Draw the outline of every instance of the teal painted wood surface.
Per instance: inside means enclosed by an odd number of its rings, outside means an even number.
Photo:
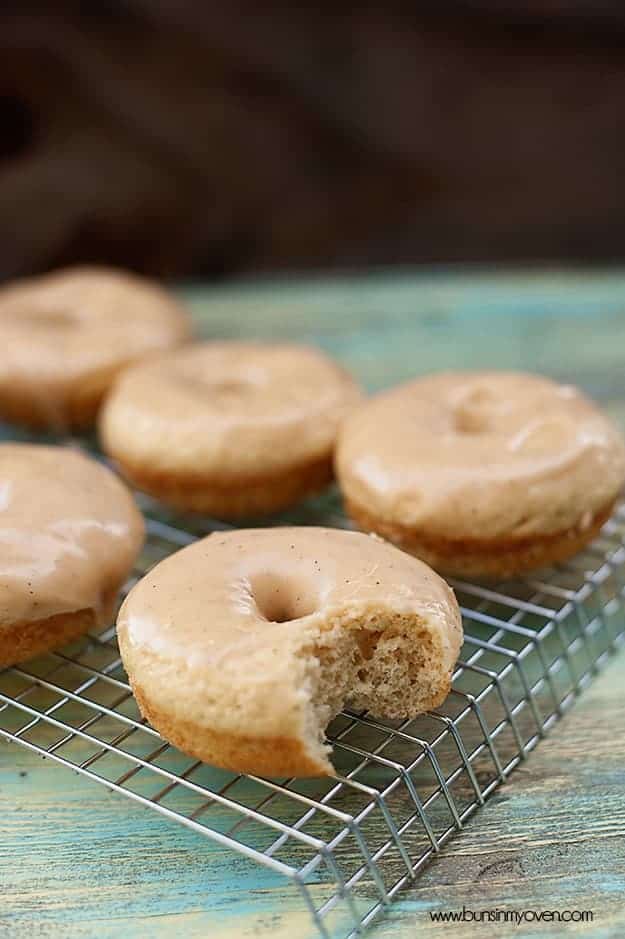
[[[528,368],[581,384],[625,424],[625,274],[486,274],[439,271],[417,275],[378,275],[355,280],[268,282],[208,290],[198,286],[185,289],[203,336],[285,338],[315,342],[342,360],[372,391],[433,369],[483,366]],[[0,743],[0,936],[5,937],[200,937],[311,937],[315,935],[299,898],[279,877],[136,805],[16,746]],[[595,911],[595,923],[583,933],[598,937],[625,936],[625,655],[621,655],[523,766],[371,931],[371,937],[428,936],[444,929],[454,939],[484,935],[485,926],[431,924],[430,910],[474,908],[587,909]],[[514,928],[514,936],[560,935],[561,926]],[[504,927],[491,927],[494,935],[511,935]]]

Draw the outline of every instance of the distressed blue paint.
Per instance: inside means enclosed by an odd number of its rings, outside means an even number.
[[[625,418],[625,274],[553,272],[490,276],[478,270],[457,273],[441,269],[422,273],[376,274],[365,278],[253,283],[210,290],[194,285],[185,289],[205,336],[256,336],[314,341],[349,365],[372,391],[432,369],[483,366],[529,368],[582,384],[620,418]],[[13,746],[0,746],[0,937],[10,939],[40,937],[131,939],[166,936],[292,939],[314,935],[297,892],[276,875],[88,781]],[[618,905],[624,906],[622,835],[618,842],[613,813],[625,813],[625,758],[616,745],[625,738],[625,719],[613,702],[625,678],[623,655],[506,789],[511,797],[494,799],[399,901],[372,936],[430,936],[429,909],[461,907],[463,902],[503,905],[534,904],[542,909],[575,898],[595,902],[610,922],[598,925],[592,936],[625,935],[625,917],[618,918]],[[501,877],[485,880],[481,869],[495,859],[505,865]],[[580,721],[583,745],[566,733]],[[507,858],[526,871],[506,873]],[[344,912],[333,921],[337,932],[346,924]]]

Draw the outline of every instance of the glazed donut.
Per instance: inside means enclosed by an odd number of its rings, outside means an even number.
[[[121,653],[140,711],[166,739],[192,756],[230,770],[274,776],[308,776],[332,773],[323,731],[346,701],[379,717],[407,718],[440,704],[449,691],[452,670],[462,642],[461,619],[455,597],[445,582],[424,564],[375,537],[337,529],[280,527],[214,533],[162,561],[132,589],[120,611],[117,627]]]
[[[332,454],[338,426],[361,396],[355,382],[336,364],[315,348],[286,344],[275,345],[247,342],[215,342],[195,345],[123,372],[106,403],[100,423],[101,444],[132,484],[178,509],[204,512],[220,518],[238,518],[277,511],[326,485],[332,479]]]
[[[608,517],[625,478],[625,446],[621,434],[598,408],[574,388],[532,374],[505,372],[460,372],[431,375],[378,395],[345,422],[337,448],[336,470],[348,512],[363,530],[377,532],[440,571],[465,576],[508,576],[563,560],[592,540]]]
[[[120,586],[126,579],[143,542],[143,520],[126,488],[110,470],[76,451],[67,448],[3,442],[0,446],[0,667],[12,665],[59,646],[111,619]]]
[[[18,282],[0,289],[0,418],[38,428],[50,428],[60,432],[92,425],[102,399],[116,374],[131,362],[178,345],[190,332],[189,319],[177,302],[163,288],[133,274],[102,268],[74,268]]]

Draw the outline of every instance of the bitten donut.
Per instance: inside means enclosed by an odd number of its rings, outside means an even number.
[[[347,510],[363,530],[375,531],[443,572],[466,576],[507,576],[566,559],[591,540],[607,519],[625,477],[625,448],[622,436],[606,416],[577,389],[533,374],[493,372],[436,373],[376,396],[345,423],[337,446],[336,467]]]
[[[175,299],[156,284],[132,274],[104,268],[74,268],[19,282],[0,289],[0,417],[13,422],[60,431],[85,428],[92,425],[103,397],[117,373],[131,362],[178,345],[190,332],[189,319]]]
[[[129,573],[143,542],[143,520],[126,488],[109,469],[69,448],[3,442],[0,446],[0,667],[11,665],[61,645],[106,622],[112,617],[118,592]]]
[[[274,776],[324,775],[333,772],[323,729],[347,701],[356,709],[368,709],[377,717],[408,718],[440,704],[449,691],[451,674],[462,642],[461,618],[453,592],[441,578],[422,563],[377,538],[343,530],[280,527],[215,533],[163,560],[132,589],[120,611],[117,627],[121,653],[140,710],[167,740],[194,757],[231,770]]]
[[[327,484],[332,479],[332,455],[338,426],[361,396],[358,388],[348,374],[319,350],[301,345],[236,342],[216,342],[195,345],[128,370],[119,378],[103,410],[100,426],[101,444],[132,484],[178,509],[204,512],[224,519],[251,516],[283,509]]]

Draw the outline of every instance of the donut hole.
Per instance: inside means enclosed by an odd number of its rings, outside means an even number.
[[[210,385],[212,391],[218,395],[231,396],[243,396],[249,393],[253,387],[251,383],[235,379],[216,381]]]
[[[456,432],[462,434],[478,434],[485,433],[491,430],[497,404],[497,400],[492,391],[483,386],[477,386],[463,393],[460,399],[455,402],[452,411],[452,423]]]
[[[254,388],[253,383],[238,378],[214,379],[209,376],[182,374],[176,379],[195,394],[200,395],[204,398],[208,397],[222,401],[237,400],[247,397]]]
[[[60,309],[49,309],[45,310],[26,310],[21,313],[20,317],[21,321],[38,328],[53,329],[57,329],[61,330],[75,327],[78,321],[76,315],[66,310]]]
[[[251,584],[252,596],[259,615],[269,623],[285,623],[298,620],[315,612],[318,608],[318,596],[311,584],[301,577],[291,576],[269,572],[256,575]]]

